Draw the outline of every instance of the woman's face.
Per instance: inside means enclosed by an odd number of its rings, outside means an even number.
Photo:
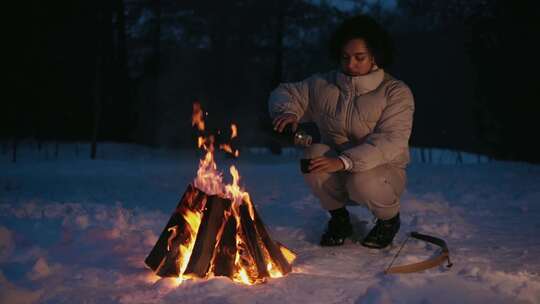
[[[360,38],[350,40],[344,45],[341,56],[340,60],[341,64],[341,68],[344,73],[350,76],[357,76],[364,75],[370,72],[375,63],[373,57],[370,53],[364,40]]]

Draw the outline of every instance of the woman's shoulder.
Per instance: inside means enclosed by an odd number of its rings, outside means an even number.
[[[385,76],[383,81],[385,85],[384,85],[386,92],[387,95],[392,95],[402,93],[407,93],[412,94],[411,89],[408,84],[407,85],[404,81],[397,78],[387,72],[385,72]]]
[[[336,76],[337,72],[334,70],[330,70],[332,71],[321,72],[313,74],[306,79],[304,80],[308,82],[313,86],[317,88],[321,88],[334,87],[336,83]]]

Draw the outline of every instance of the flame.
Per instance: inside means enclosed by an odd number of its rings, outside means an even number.
[[[267,265],[267,269],[269,273],[271,278],[278,278],[283,276],[283,275],[272,262],[268,262]]]
[[[221,149],[228,153],[232,154],[234,153],[230,145],[228,144],[222,144],[220,145],[220,149]]]
[[[204,145],[206,141],[204,137],[200,136],[198,138],[198,148],[202,148]]]
[[[213,137],[210,137],[209,140],[210,146],[203,146],[207,151],[204,158],[200,160],[199,169],[198,167],[197,176],[194,182],[194,186],[203,191],[209,195],[214,195],[223,193],[223,187],[222,174],[217,170],[217,166],[214,160],[213,149]]]
[[[158,275],[153,272],[151,272],[146,275],[145,275],[143,279],[147,282],[151,284],[153,284],[160,280],[162,278],[158,276]]]
[[[248,205],[250,216],[253,221],[255,221],[255,214],[254,207],[252,203],[250,198],[249,193],[245,192],[244,197],[244,202]]]
[[[247,273],[246,269],[245,269],[241,267],[240,268],[238,272],[238,276],[234,278],[236,279],[235,281],[248,285],[253,285]]]
[[[239,150],[233,150],[230,144],[222,144],[218,147],[222,150],[238,158],[240,154],[239,155]]]
[[[205,129],[204,115],[202,109],[202,108],[199,102],[194,102],[193,105],[192,125],[192,127],[196,125],[199,131],[204,131]]]
[[[279,244],[278,245],[280,250],[285,258],[289,264],[292,264],[293,262],[296,258],[296,253],[295,255],[292,251],[285,247]]]
[[[269,274],[271,278],[278,278],[283,277],[283,274],[273,260],[270,255],[266,247],[262,246],[263,250],[263,253],[267,262],[266,267]]]
[[[222,144],[218,147],[222,150],[238,158],[240,154],[238,149],[233,149],[231,145],[232,144]],[[236,124],[231,124],[231,136],[230,138],[231,140],[237,137],[238,135],[238,128]]]
[[[235,124],[231,124],[231,139],[232,139],[238,136],[238,129],[236,125]]]
[[[167,242],[167,251],[171,251],[170,250],[172,246],[172,240],[176,237],[177,233],[177,231],[178,225],[168,228],[168,231],[172,233],[171,234],[168,239]]]
[[[243,241],[240,233],[238,233],[236,237],[237,250],[235,258],[235,272],[233,276],[233,281],[248,285],[252,285],[255,284],[255,280],[252,279],[249,274],[249,269],[243,265],[244,258],[249,260],[247,264],[251,263],[252,264],[255,262],[251,260],[249,255],[243,255],[240,253],[246,250],[246,245]],[[241,222],[237,221],[237,231],[240,231],[240,223]]]
[[[183,216],[187,224],[185,228],[188,233],[188,238],[185,243],[180,245],[180,254],[181,258],[179,264],[180,273],[183,274],[188,264],[195,244],[196,238],[197,233],[201,222],[202,214],[199,212],[195,212],[188,209],[185,209]],[[179,278],[180,282],[189,277],[181,275]]]
[[[250,214],[253,220],[254,218],[254,213],[251,202],[250,197],[248,192],[243,191],[239,185],[240,175],[238,171],[234,165],[232,165],[229,170],[231,175],[233,178],[233,182],[225,186],[225,197],[229,198],[232,202],[238,206],[245,202],[249,203],[250,209]]]
[[[223,174],[218,169],[214,157],[215,138],[211,135],[207,137],[201,135],[197,139],[197,146],[205,152],[204,157],[200,160],[197,174],[192,185],[209,195],[217,195],[229,199],[232,203],[230,213],[226,213],[226,217],[233,215],[236,219],[236,254],[234,258],[234,267],[232,277],[233,281],[248,285],[256,284],[267,280],[260,278],[255,261],[251,255],[241,228],[240,206],[247,204],[251,220],[255,220],[255,210],[249,194],[241,188],[240,183],[241,176],[235,166],[230,166],[229,171],[233,181],[227,185],[223,181]],[[173,280],[173,285],[178,286],[186,279],[191,277],[184,274],[191,257],[202,218],[202,212],[186,209],[181,212],[186,223],[185,232],[188,236],[179,247],[179,257],[178,264],[181,275]],[[199,131],[205,131],[204,117],[208,115],[203,110],[199,102],[195,102],[193,106],[192,125],[197,127]],[[282,277],[282,274],[264,246],[262,246],[267,270],[272,278]],[[178,236],[178,226],[168,228],[170,235],[167,242],[167,251],[172,248],[174,239]],[[291,262],[295,259],[296,255],[285,247],[277,244],[287,261]],[[238,157],[240,152],[234,149],[230,144],[220,144],[219,149]],[[238,137],[238,128],[236,124],[231,124],[231,139]],[[212,278],[215,265],[211,265],[207,276]],[[215,239],[220,240],[224,229],[224,224]]]
[[[194,181],[194,186],[203,191],[209,195],[215,195],[223,192],[222,174],[217,170],[217,166],[215,162],[213,153],[214,151],[214,136],[211,135],[207,138],[200,136],[198,138],[198,147],[203,149],[206,153],[204,157],[200,162],[196,177]],[[199,130],[204,131],[204,125],[203,112],[199,103],[195,102],[193,106],[192,125],[197,124]]]
[[[181,276],[180,277],[172,278],[172,285],[175,287],[177,287],[182,284],[182,283],[185,279]]]

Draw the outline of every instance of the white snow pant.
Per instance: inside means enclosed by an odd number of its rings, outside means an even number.
[[[379,219],[386,220],[392,218],[399,212],[400,202],[400,197],[405,188],[406,180],[406,173],[404,169],[389,165],[382,165],[363,172],[347,172],[343,171],[332,173],[312,173],[304,174],[304,179],[314,193],[319,199],[323,208],[327,210],[334,210],[349,205],[364,205]],[[314,144],[304,150],[304,158],[313,158],[321,156],[327,156],[334,157],[338,154],[327,145],[321,144]]]

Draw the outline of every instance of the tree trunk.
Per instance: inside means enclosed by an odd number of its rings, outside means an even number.
[[[102,77],[103,51],[103,45],[102,38],[103,30],[103,17],[102,12],[98,12],[97,21],[98,29],[96,53],[96,58],[94,84],[94,94],[93,117],[92,139],[91,150],[91,159],[96,159],[97,149],[97,142],[100,124],[101,120],[102,100],[102,91],[103,81]]]
[[[275,48],[275,55],[274,72],[272,84],[272,88],[276,87],[282,80],[283,68],[283,42],[285,27],[285,9],[284,5],[283,0],[276,0],[277,9],[276,7],[277,15],[276,33]]]
[[[16,163],[17,159],[17,154],[18,140],[15,138],[13,138],[12,145],[12,162],[15,163]]]
[[[110,79],[114,82],[114,86],[111,86],[114,103],[111,104],[112,108],[107,111],[113,116],[122,115],[121,123],[114,124],[115,128],[114,133],[122,136],[126,136],[132,126],[132,113],[131,96],[129,88],[129,78],[127,64],[127,43],[126,26],[125,7],[124,0],[115,0],[114,9],[115,21],[114,26],[111,30],[113,41],[111,47],[114,52],[114,60],[110,66],[114,68],[114,78]]]
[[[118,53],[117,58],[120,71],[120,77],[127,77],[127,55],[126,36],[126,32],[125,27],[126,29],[125,16],[125,9],[124,0],[117,0],[116,6],[117,26]]]
[[[55,159],[58,159],[59,153],[59,144],[58,139],[55,143]]]
[[[153,42],[153,56],[150,69],[153,86],[153,95],[149,98],[150,106],[150,117],[151,121],[150,126],[151,129],[149,141],[154,146],[158,144],[157,140],[158,134],[158,119],[160,95],[159,93],[160,89],[159,72],[160,72],[161,50],[160,40],[161,32],[161,0],[154,0],[153,3],[154,3],[153,7],[155,16],[155,22]]]
[[[457,151],[457,157],[456,161],[458,164],[462,164],[463,162],[463,158],[462,153],[461,151]]]

